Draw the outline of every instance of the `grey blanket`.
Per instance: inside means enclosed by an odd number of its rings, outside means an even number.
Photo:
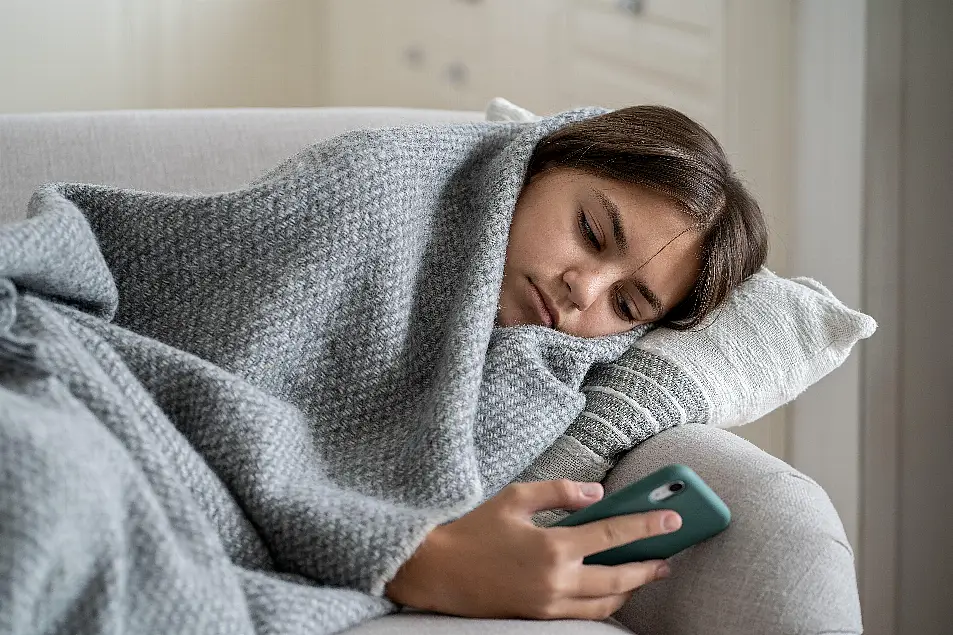
[[[560,436],[585,404],[579,386],[591,364],[615,358],[632,343],[634,334],[584,341],[542,327],[494,328],[508,227],[530,153],[540,136],[590,112],[573,112],[531,124],[474,124],[353,132],[309,147],[254,183],[231,192],[207,196],[146,193],[91,185],[53,184],[36,191],[25,222],[0,228],[0,633],[332,633],[396,609],[383,595],[384,585],[433,527],[464,514],[514,479]]]

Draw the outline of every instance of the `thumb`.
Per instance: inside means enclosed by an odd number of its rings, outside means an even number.
[[[585,507],[601,499],[603,495],[602,484],[589,482],[578,482],[565,479],[510,484],[504,491],[506,505],[515,510],[530,515],[538,511],[554,509],[568,509],[573,510]]]

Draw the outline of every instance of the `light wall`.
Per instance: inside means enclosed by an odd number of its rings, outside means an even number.
[[[903,0],[902,108],[899,155],[900,178],[899,271],[899,301],[897,314],[890,317],[899,328],[898,356],[899,420],[896,427],[898,488],[896,501],[898,598],[896,633],[900,635],[950,634],[953,622],[953,505],[949,504],[953,486],[953,334],[949,328],[953,309],[953,166],[953,28],[953,3]],[[876,552],[868,555],[872,572],[876,572]]]
[[[318,106],[325,101],[326,81],[323,28],[324,2],[309,0],[0,0],[0,113],[69,110],[257,106]]]
[[[953,337],[947,323],[953,311],[953,285],[948,274],[953,268],[953,180],[949,179],[953,166],[953,56],[953,3],[915,0],[868,0],[867,69],[865,143],[864,304],[881,326],[864,347],[861,504],[860,586],[866,633],[870,635],[945,635],[953,622],[953,535],[950,531],[953,513],[944,492],[953,491],[953,425]]]
[[[797,5],[797,80],[795,92],[795,176],[789,264],[791,271],[820,280],[848,307],[862,307],[863,165],[864,136],[865,0],[801,0]],[[864,349],[861,342],[846,362],[795,400],[790,407],[790,462],[820,483],[828,493],[840,515],[851,545],[858,545],[859,533],[861,390],[860,352]]]

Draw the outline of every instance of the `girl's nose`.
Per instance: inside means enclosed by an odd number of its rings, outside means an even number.
[[[603,276],[596,271],[583,271],[576,269],[569,269],[563,276],[563,280],[568,288],[568,297],[573,306],[580,311],[585,311],[592,305],[605,290],[606,283]]]

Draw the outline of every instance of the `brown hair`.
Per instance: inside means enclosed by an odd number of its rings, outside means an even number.
[[[675,201],[692,219],[691,230],[702,232],[702,261],[699,277],[686,299],[671,310],[659,323],[682,331],[696,326],[718,306],[734,288],[758,270],[766,259],[768,246],[767,229],[760,207],[734,173],[720,144],[705,128],[680,112],[667,107],[644,105],[621,109],[568,125],[542,139],[537,145],[528,165],[527,180],[544,171],[560,167],[580,169],[599,176],[636,184],[661,192]]]

